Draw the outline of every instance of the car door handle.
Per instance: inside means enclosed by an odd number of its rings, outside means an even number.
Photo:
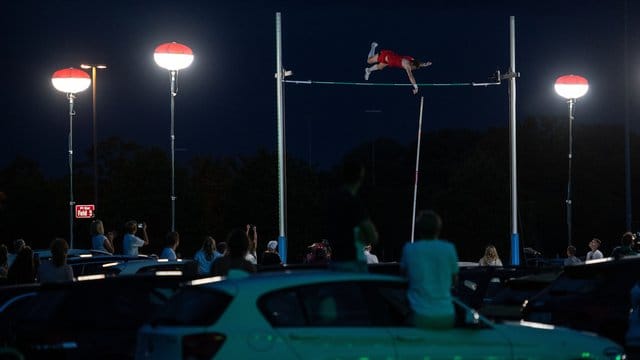
[[[318,340],[322,338],[323,337],[319,335],[307,334],[302,334],[290,333],[289,336],[290,339],[295,340]]]

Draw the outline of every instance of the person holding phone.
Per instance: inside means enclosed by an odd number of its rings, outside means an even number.
[[[137,256],[139,253],[139,248],[149,244],[147,232],[147,225],[143,222],[139,223],[134,220],[129,220],[125,225],[125,234],[123,238],[123,254],[130,256]],[[140,231],[141,229],[143,237],[141,238],[135,235],[139,229]]]

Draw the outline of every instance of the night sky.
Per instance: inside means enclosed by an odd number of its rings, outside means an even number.
[[[557,76],[572,73],[588,78],[591,90],[577,105],[576,122],[622,123],[625,115],[625,95],[629,99],[628,115],[634,130],[640,130],[640,3],[628,1],[627,54],[625,58],[625,1],[441,1],[365,2],[341,1],[270,2],[252,1],[55,2],[20,1],[3,4],[1,14],[4,74],[1,100],[3,137],[1,167],[19,155],[35,159],[48,174],[60,176],[67,172],[68,100],[51,86],[50,77],[55,70],[85,63],[105,63],[109,68],[98,73],[98,140],[112,136],[169,150],[169,73],[153,62],[153,49],[163,42],[176,41],[192,47],[195,57],[193,65],[179,73],[179,93],[176,99],[176,143],[178,164],[195,155],[209,154],[215,157],[249,155],[261,148],[276,152],[275,33],[275,11],[283,12],[283,63],[296,80],[362,81],[370,41],[380,42],[380,46],[433,63],[432,67],[414,72],[418,82],[484,82],[495,70],[508,71],[509,15],[516,15],[516,66],[522,77],[518,80],[518,121],[533,116],[566,116],[567,105],[552,89]],[[415,140],[419,101],[407,87],[355,87],[286,85],[287,152],[325,169],[333,165],[357,144],[379,137],[389,137],[406,144]],[[446,128],[482,129],[508,126],[507,82],[486,88],[421,88],[425,101],[425,131]],[[77,95],[74,125],[74,146],[77,160],[84,160],[91,145],[91,91]],[[403,70],[388,69],[372,74],[371,82],[407,82]],[[625,93],[625,59],[628,64],[628,89]]]

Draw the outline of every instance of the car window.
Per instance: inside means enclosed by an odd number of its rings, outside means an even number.
[[[364,285],[365,296],[367,300],[370,310],[374,315],[374,325],[381,326],[409,326],[409,318],[411,311],[406,295],[407,288],[406,284],[394,282],[371,282]]]
[[[263,314],[271,325],[284,327],[289,326],[306,326],[306,321],[299,298],[295,289],[288,289],[283,291],[278,291],[265,296],[261,302],[260,307]]]
[[[262,313],[270,324],[277,327],[298,326],[374,326],[378,324],[374,319],[371,306],[363,291],[362,284],[353,282],[335,282],[301,286],[273,292],[265,295],[259,300],[258,305]]]
[[[299,295],[310,326],[371,326],[372,323],[367,304],[364,298],[361,287],[354,283],[329,283],[312,286],[308,286],[300,289]]]
[[[175,295],[165,306],[158,309],[150,321],[152,325],[199,326],[206,326],[214,324],[221,316],[229,305],[233,298],[229,295],[216,290],[199,287],[187,287]]]

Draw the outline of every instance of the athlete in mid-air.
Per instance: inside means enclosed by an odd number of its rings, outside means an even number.
[[[382,50],[378,53],[376,53],[376,47],[379,45],[375,42],[372,42],[370,51],[368,56],[367,63],[373,65],[369,67],[365,68],[365,80],[369,80],[370,73],[377,70],[381,70],[388,66],[394,68],[401,68],[405,70],[411,83],[413,86],[413,94],[417,94],[418,88],[414,77],[412,71],[424,67],[430,66],[432,62],[421,62],[409,56],[401,56],[390,50]]]

